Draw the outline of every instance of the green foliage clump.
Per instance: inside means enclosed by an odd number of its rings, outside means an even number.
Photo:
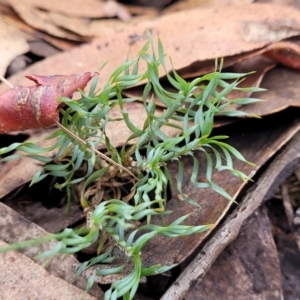
[[[126,277],[113,282],[104,299],[116,299],[121,296],[125,299],[132,299],[142,277],[164,272],[174,266],[142,266],[141,250],[154,235],[163,235],[169,237],[177,237],[202,232],[210,228],[210,225],[190,226],[181,224],[188,216],[183,216],[168,226],[151,225],[151,216],[171,213],[165,210],[168,184],[173,184],[177,188],[180,199],[198,205],[195,200],[182,192],[182,186],[185,167],[179,158],[190,154],[193,158],[193,166],[190,181],[197,188],[211,188],[231,201],[231,196],[213,181],[212,177],[214,168],[218,171],[227,170],[244,180],[248,179],[246,175],[233,168],[233,157],[248,163],[238,151],[223,141],[228,136],[211,136],[215,115],[232,116],[244,116],[244,112],[228,110],[232,104],[248,104],[259,100],[254,98],[247,98],[230,100],[225,97],[234,90],[255,91],[261,90],[256,88],[239,88],[238,85],[246,74],[221,73],[221,67],[216,62],[216,71],[188,82],[178,75],[174,69],[170,75],[166,70],[165,55],[162,44],[159,39],[157,53],[150,35],[149,40],[141,50],[136,58],[127,61],[112,73],[108,82],[101,91],[96,90],[97,78],[93,79],[90,89],[87,94],[81,91],[81,99],[77,101],[65,98],[58,100],[65,104],[65,108],[60,109],[62,117],[59,129],[47,138],[54,141],[52,147],[44,148],[30,142],[15,143],[8,147],[0,149],[1,155],[18,149],[18,153],[7,156],[1,160],[5,161],[22,156],[27,156],[44,163],[43,168],[34,175],[31,185],[49,176],[62,177],[63,181],[54,185],[60,189],[66,188],[70,201],[73,187],[80,187],[80,201],[87,219],[86,226],[79,229],[65,229],[62,233],[48,235],[38,240],[17,243],[6,248],[1,248],[0,252],[16,249],[51,240],[57,240],[56,248],[41,254],[38,258],[48,258],[60,253],[75,253],[97,242],[97,256],[81,264],[77,271],[78,275],[92,266],[99,264],[109,264],[118,259],[114,254],[114,249],[119,249],[126,257],[117,267],[105,268],[98,268],[89,279],[87,289],[89,289],[98,276],[104,276],[119,273],[131,263],[132,269]],[[118,122],[129,129],[131,133],[123,147],[118,149],[111,142],[106,129],[110,122]],[[138,128],[131,120],[126,108],[126,104],[135,101],[141,101],[147,116],[142,127]],[[141,99],[125,98],[121,91],[146,81]],[[194,155],[196,151],[202,151],[206,158],[206,182],[198,182],[199,161]],[[168,165],[170,161],[178,161],[177,183],[172,182]],[[167,80],[176,91],[172,92],[165,89],[159,80],[161,68],[165,70]],[[168,136],[163,129],[168,126],[176,128],[179,133],[175,136]],[[109,115],[109,111],[119,108],[122,118],[113,120]],[[165,110],[158,110],[154,96],[165,106]],[[147,67],[144,72],[139,73],[139,65],[142,60]],[[48,157],[45,153],[56,150],[55,157]],[[146,219],[146,225],[140,226],[136,222]],[[98,150],[105,149],[105,155]]]

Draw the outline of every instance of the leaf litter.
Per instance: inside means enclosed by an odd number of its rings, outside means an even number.
[[[224,46],[215,43],[214,46],[208,46],[212,44],[206,42],[206,36],[197,35],[193,35],[193,39],[189,39],[188,34],[183,31],[184,35],[176,36],[180,41],[185,40],[187,44],[192,45],[198,40],[202,42],[199,56],[192,51],[188,52],[186,48],[178,48],[178,44],[171,39],[173,32],[168,23],[182,28],[184,24],[180,17],[178,23],[173,21],[177,18],[176,14],[170,17],[165,23],[159,19],[156,21],[146,21],[141,27],[145,28],[151,24],[153,30],[158,32],[162,40],[165,42],[165,37],[169,36],[168,44],[165,48],[170,49],[169,55],[173,58],[174,63],[178,61],[173,54],[177,51],[181,54],[180,64],[174,67],[178,70],[188,69],[189,67],[197,62],[205,62],[215,57],[217,52],[212,55],[209,53],[211,48],[218,48],[222,54],[217,57],[224,56],[233,57],[233,62],[237,59],[239,55],[242,56],[249,51],[253,51],[254,55],[260,55],[255,51],[260,51],[260,48],[267,46],[269,44],[287,37],[299,34],[299,24],[297,24],[297,14],[293,11],[289,14],[290,18],[288,18],[288,13],[285,8],[275,7],[275,16],[278,11],[277,20],[278,21],[280,9],[284,9],[280,21],[276,23],[268,20],[269,24],[261,23],[264,11],[272,6],[264,5],[260,6],[257,6],[262,12],[260,16],[260,21],[255,21],[253,15],[250,17],[251,21],[238,24],[237,26],[245,39],[239,44],[238,42],[236,48],[234,45],[234,53],[226,47],[226,37],[223,36],[222,41],[225,39]],[[108,44],[104,44],[103,40],[108,39],[104,32],[102,37],[92,42],[93,47],[83,46],[85,51],[78,51],[74,49],[74,57],[71,56],[70,67],[71,73],[75,73],[79,71],[86,71],[86,67],[89,69],[92,64],[91,62],[85,60],[85,53],[90,53],[90,51],[94,51],[95,55],[94,57],[95,61],[93,65],[101,65],[105,59],[109,58],[114,64],[115,62],[114,58],[118,59],[123,55],[122,60],[126,56],[125,49],[127,50],[130,43],[133,50],[138,48],[140,43],[145,41],[141,30],[141,34],[137,33],[135,29],[131,29],[129,25],[122,33],[114,32],[113,35]],[[294,66],[294,64],[290,64],[286,56],[290,57],[292,52],[293,57],[293,61],[298,59],[299,52],[294,52],[294,46],[290,44],[286,45],[282,46],[282,50],[270,50],[267,56],[280,63],[285,64],[290,67]],[[67,58],[66,54],[63,59],[63,55],[60,61],[55,64],[55,60],[50,57],[47,63],[45,59],[39,66],[33,66],[28,69],[27,74],[31,68],[38,70],[44,69],[46,73],[33,72],[39,74],[44,74],[48,75],[53,74],[55,67],[61,65],[62,61]],[[258,105],[256,111],[259,114],[268,114],[279,110],[276,108],[271,108],[267,105],[265,106],[266,112],[262,112],[260,109],[261,105]],[[268,66],[262,71],[258,72],[259,76],[253,81],[260,82],[267,71]],[[19,83],[21,81],[22,71],[19,75],[11,77],[12,82]],[[140,109],[128,107],[128,110],[134,114],[139,115]],[[294,93],[292,98],[291,105],[298,105],[297,97]],[[106,73],[101,72],[103,83],[106,80],[105,75],[109,73],[109,69]],[[159,26],[160,22],[166,25],[167,30]],[[217,8],[210,10],[215,14],[219,13]],[[122,143],[122,139],[117,136],[115,140],[119,140],[120,146]],[[267,34],[262,37],[260,33],[262,30]],[[116,132],[116,128],[111,128],[112,134]],[[118,47],[114,39],[121,42]],[[291,71],[291,76],[295,76],[296,72]],[[239,38],[235,37],[235,41],[240,41],[240,35]],[[204,55],[201,54],[204,43]],[[220,20],[222,20],[222,15],[226,16],[226,12],[224,15],[220,14]],[[236,12],[239,10],[234,8],[231,10]],[[286,108],[289,105],[287,104],[280,109]],[[276,68],[272,73],[276,74],[277,70]],[[203,29],[205,30],[209,30],[209,26]],[[274,53],[278,54],[278,51],[280,55],[279,58]],[[120,55],[116,54],[117,49],[120,53]],[[193,21],[194,15],[190,14]],[[279,72],[276,78],[280,78]],[[287,71],[286,70],[282,70],[283,74]],[[90,69],[90,71],[96,71],[98,70]],[[189,41],[186,41],[185,34]],[[229,29],[224,28],[224,32]],[[59,71],[54,73],[64,73]],[[62,71],[66,71],[66,69],[61,69]],[[278,95],[276,99],[280,100]],[[52,62],[54,66],[50,66]],[[114,68],[114,65],[109,67]],[[259,11],[257,8],[255,12]],[[124,52],[120,51],[122,48]],[[99,53],[101,53],[100,57],[99,59]],[[287,134],[289,136],[293,133]],[[216,28],[213,25],[212,28]],[[288,98],[282,98],[286,100]]]

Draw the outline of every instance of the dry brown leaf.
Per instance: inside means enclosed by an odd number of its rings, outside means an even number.
[[[92,70],[101,66],[106,60],[108,63],[101,73],[98,86],[103,86],[114,69],[125,61],[129,47],[131,47],[131,56],[135,56],[147,40],[145,33],[146,28],[151,29],[154,38],[159,35],[164,45],[165,50],[172,58],[175,69],[182,69],[189,66],[198,61],[203,61],[220,57],[230,56],[261,48],[272,42],[275,36],[279,38],[277,33],[285,32],[286,37],[295,35],[295,32],[300,32],[300,11],[294,10],[293,8],[254,3],[246,6],[234,6],[218,8],[196,9],[192,11],[175,13],[163,16],[152,21],[147,21],[135,26],[131,26],[121,31],[116,30],[114,34],[105,34],[100,38],[95,39],[92,43],[45,60],[28,68],[28,72],[38,74],[61,74]],[[261,24],[270,31],[265,40],[248,42],[244,39],[244,29],[252,24]],[[20,74],[11,78],[12,85],[23,84]],[[0,86],[0,93],[4,87]]]
[[[38,39],[42,39],[48,42],[53,45],[59,49],[65,50],[69,50],[73,48],[77,43],[57,38],[37,30],[27,24],[21,19],[18,16],[13,10],[2,5],[0,5],[0,14],[3,21],[8,24],[14,27],[19,29],[23,32],[27,34],[27,40],[30,41]]]
[[[293,60],[299,61],[300,55],[300,46],[297,44],[299,39],[298,37],[294,37],[289,40],[277,42],[271,44],[263,48],[240,54],[227,57],[225,57],[223,66],[224,68],[232,66],[236,64],[242,63],[243,64],[249,62],[254,58],[258,56],[264,55],[275,62],[273,63],[281,63],[276,60],[276,57],[272,58],[272,53],[283,52],[289,57],[293,56]],[[177,71],[181,76],[185,78],[190,78],[205,74],[214,71],[214,59],[210,60],[201,61],[194,63],[189,66]],[[250,65],[249,68],[246,72],[256,71],[255,66],[252,70]],[[290,63],[289,67],[293,67]],[[281,59],[281,61],[285,61]]]
[[[77,35],[69,32],[58,27],[52,23],[48,16],[47,12],[41,10],[33,6],[29,6],[27,2],[21,2],[17,0],[9,0],[13,8],[24,21],[31,26],[37,29],[44,31],[57,37],[63,38],[75,41],[79,41],[82,39]]]
[[[22,241],[42,237],[48,233],[37,225],[31,222],[4,204],[0,202],[0,225],[1,229],[0,234],[0,239],[10,244]],[[71,267],[74,264],[78,263],[78,260],[72,255],[63,255],[61,254],[54,257],[47,265],[47,271],[52,274],[51,276],[63,279],[68,283],[72,282],[76,286],[83,290],[86,288],[86,280],[82,277],[78,277],[74,282],[74,276],[75,274]],[[55,246],[56,242],[44,243],[44,244],[23,249],[22,253],[31,259],[32,259],[37,255],[43,252],[51,249]],[[98,286],[94,285],[90,291],[90,293],[99,299],[103,299],[103,293]],[[16,299],[14,298],[3,298],[1,292],[5,292],[3,290],[4,285],[1,283],[0,299]],[[22,283],[26,284],[26,278],[22,278]],[[32,261],[32,262],[38,269],[41,267]],[[1,267],[0,274],[0,278],[6,274],[1,273],[2,269]],[[24,295],[22,292],[21,295],[24,300]],[[23,272],[22,266],[20,264],[20,268]],[[62,299],[59,297],[55,299]],[[43,264],[43,261],[39,262]],[[27,284],[30,284],[29,280]],[[0,257],[2,257],[2,253]]]
[[[264,55],[270,58],[276,62],[280,64],[284,65],[288,67],[300,70],[300,38],[298,37],[297,36],[297,40],[277,43],[279,45],[274,49],[272,49],[265,52]]]
[[[15,28],[4,22],[0,15],[0,37],[1,41],[0,48],[0,75],[4,76],[7,68],[13,59],[17,56],[21,54],[25,53],[29,51],[29,46],[26,41],[26,36],[19,30]]]
[[[255,0],[181,0],[166,8],[163,12],[165,13],[169,13],[182,10],[192,9],[202,7],[207,7],[225,5],[243,5],[252,3]]]
[[[34,160],[27,157],[25,157],[18,159],[9,161],[2,165],[0,165],[0,199],[22,185],[29,182],[36,171],[40,170],[41,164]],[[31,135],[28,140],[34,141],[38,141],[43,139],[47,137],[54,130],[44,130]],[[45,147],[52,145],[53,141],[48,140],[42,144]],[[55,155],[55,152],[49,153],[49,157]]]
[[[62,294],[64,299],[79,299],[85,295],[85,299],[96,300],[97,298],[88,294],[84,294],[84,291],[65,281],[49,273],[42,267],[37,264],[29,258],[18,252],[12,252],[0,254],[0,262],[1,266],[0,275],[1,288],[0,293],[0,299],[6,299],[23,300],[24,298],[31,299],[62,299]],[[2,247],[7,246],[7,244],[0,240],[0,246]]]
[[[262,83],[262,87],[267,88],[266,92],[258,93],[254,96],[266,100],[262,102],[250,104],[242,108],[242,110],[250,114],[257,114],[263,116],[278,112],[289,107],[300,107],[299,88],[300,76],[300,72],[295,70],[289,69],[282,67],[278,67],[275,69],[270,71],[265,78]]]
[[[154,14],[141,15],[132,17],[127,23],[125,23],[119,19],[87,19],[72,17],[56,13],[49,12],[48,15],[52,22],[57,26],[65,29],[75,33],[84,37],[90,37],[105,36],[105,35],[109,36],[115,33],[116,30],[122,30],[127,27],[133,24],[137,24],[137,25],[141,22],[155,17]]]
[[[268,3],[272,4],[270,3],[277,5],[284,5],[291,6],[297,9],[300,9],[300,4],[299,0],[257,0],[254,2],[263,3]]]
[[[112,18],[113,17],[117,17],[121,20],[125,22],[126,22],[130,21],[131,17],[131,15],[125,7],[126,6],[124,6],[116,1],[112,0],[109,0],[104,3],[103,11],[104,11],[106,17]]]
[[[82,0],[72,0],[71,4],[69,0],[56,0],[48,1],[30,0],[26,0],[26,6],[40,9],[60,13],[66,15],[77,17],[90,18],[98,18],[107,17],[105,9],[107,2],[99,0],[85,0],[83,3]],[[14,6],[22,2],[17,1],[13,3],[13,7]],[[119,4],[120,9],[121,8],[122,4]],[[11,3],[12,4],[11,0],[7,0]]]
[[[158,15],[159,11],[155,8],[151,7],[147,7],[138,5],[131,5],[125,4],[125,6],[129,12],[133,15],[150,15],[155,16],[153,15]]]

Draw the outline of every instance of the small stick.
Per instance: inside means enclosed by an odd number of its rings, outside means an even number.
[[[108,157],[107,156],[96,149],[92,149],[87,143],[72,132],[66,128],[61,124],[57,121],[56,120],[55,124],[65,132],[75,139],[88,148],[93,151],[102,158],[112,164],[118,167],[135,178],[137,180],[139,179],[130,171],[125,167],[115,162],[115,161]]]

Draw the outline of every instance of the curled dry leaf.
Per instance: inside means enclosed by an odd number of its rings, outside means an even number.
[[[264,55],[285,66],[299,70],[300,70],[300,44],[295,43],[291,42],[280,42],[278,43],[277,44],[277,48],[267,51]]]
[[[16,56],[20,55],[29,51],[29,46],[26,40],[26,36],[23,32],[6,23],[0,14],[0,38],[1,42],[0,47],[0,74],[3,75],[5,74],[7,68],[11,62]]]
[[[84,89],[91,78],[99,74],[95,72],[84,72],[67,76],[61,75],[48,76],[30,75],[26,75],[25,77],[33,81],[36,85],[27,87],[21,86],[17,86],[0,95],[0,133],[5,133],[13,131],[22,130],[33,128],[41,128],[54,126],[59,117],[58,112],[59,102],[56,100],[60,97],[72,97],[73,93],[80,89]]]

